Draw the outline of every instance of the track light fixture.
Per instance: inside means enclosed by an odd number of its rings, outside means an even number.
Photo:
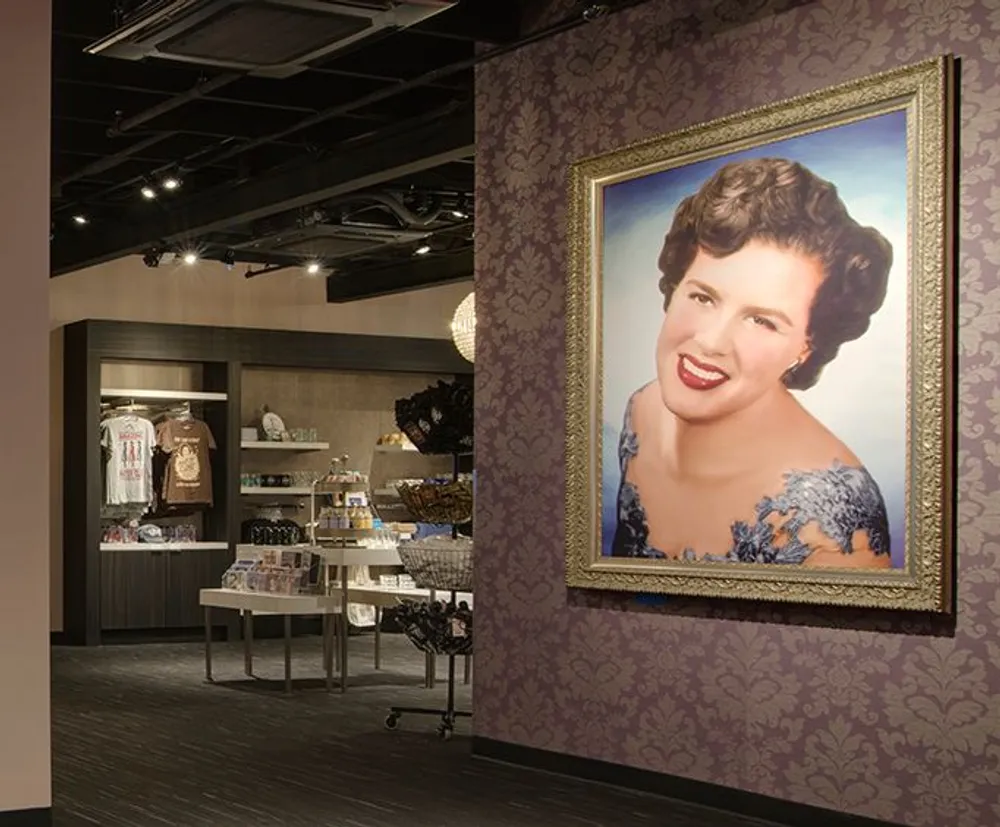
[[[162,184],[163,189],[169,192],[177,191],[181,186],[181,179],[175,175],[169,175],[163,179]]]
[[[317,261],[310,261],[306,266],[306,271],[308,275],[318,275],[321,271],[321,264]]]
[[[192,266],[198,262],[199,259],[198,254],[192,251],[189,251],[183,254],[183,262],[185,265]]]
[[[151,250],[143,253],[143,263],[149,268],[157,268],[159,265],[163,254],[155,250]]]
[[[155,188],[148,184],[144,184],[140,189],[140,193],[144,199],[148,200],[152,200],[156,199],[157,195]]]
[[[236,252],[232,249],[227,249],[223,255],[221,260],[227,270],[232,270],[236,263]]]
[[[415,255],[421,256],[429,254],[431,251],[431,246],[427,244],[423,244],[418,247],[414,250]]]
[[[85,226],[89,224],[89,219],[85,215],[81,214],[75,214],[72,219],[75,224],[79,226]]]

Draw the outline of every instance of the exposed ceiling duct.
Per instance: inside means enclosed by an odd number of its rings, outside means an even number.
[[[122,19],[122,25],[113,33],[86,48],[87,53],[138,61],[152,57],[243,72],[253,75],[276,78],[291,77],[339,51],[370,38],[413,26],[455,5],[458,0],[355,0],[335,3],[330,0],[150,0]]]

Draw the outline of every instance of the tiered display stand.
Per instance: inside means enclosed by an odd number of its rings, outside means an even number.
[[[451,740],[457,719],[471,717],[472,712],[455,709],[456,657],[469,657],[473,651],[472,608],[457,599],[459,592],[471,592],[473,588],[472,542],[460,542],[457,523],[452,525],[451,537],[435,544],[432,538],[399,545],[399,555],[402,563],[418,587],[432,590],[429,602],[402,601],[398,618],[407,637],[420,651],[448,658],[448,682],[447,703],[444,709],[420,707],[392,706],[384,722],[386,729],[395,730],[402,714],[412,714],[440,716],[438,735],[443,740]],[[459,454],[453,457],[453,486],[458,484]],[[446,603],[435,600],[438,591],[451,594]],[[413,498],[409,498],[411,511],[419,511]],[[441,523],[441,514],[427,521]],[[425,521],[426,517],[416,513],[417,520]]]

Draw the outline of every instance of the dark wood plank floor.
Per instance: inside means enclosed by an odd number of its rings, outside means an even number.
[[[352,637],[351,644],[358,685],[343,696],[309,688],[289,698],[274,690],[250,690],[227,683],[242,678],[242,654],[238,644],[217,646],[216,685],[204,684],[202,649],[194,644],[154,644],[86,649],[53,649],[54,806],[56,827],[421,827],[446,824],[480,827],[575,827],[668,825],[680,827],[761,827],[761,823],[687,805],[469,758],[471,725],[464,721],[449,744],[436,739],[434,718],[404,717],[395,733],[382,729],[387,706],[396,703],[437,706],[444,702],[444,684],[432,691],[421,689],[422,658],[403,638],[387,635],[383,671],[371,669],[371,637]],[[303,676],[319,677],[319,642],[311,638],[298,638],[295,664]],[[280,679],[282,672],[281,644],[269,640],[259,644],[258,672],[265,678]],[[470,690],[460,689],[461,705],[469,704]]]

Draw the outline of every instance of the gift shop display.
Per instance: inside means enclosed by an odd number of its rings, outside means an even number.
[[[104,464],[104,490],[100,514],[102,547],[119,548],[143,544],[149,547],[165,545],[198,545],[201,519],[197,512],[213,506],[211,455],[216,446],[211,430],[205,423],[191,415],[191,401],[160,403],[154,401],[138,403],[134,399],[127,402],[106,402],[100,424],[100,442]],[[193,514],[196,522],[160,524],[162,520]],[[155,397],[158,392],[145,392]]]
[[[411,439],[422,454],[447,453],[453,458],[451,479],[430,479],[417,483],[398,483],[397,488],[400,496],[417,519],[451,524],[451,536],[433,536],[398,543],[400,561],[417,587],[431,590],[430,601],[403,601],[397,619],[408,639],[422,652],[448,657],[448,687],[446,708],[437,710],[393,705],[383,723],[388,730],[397,729],[402,714],[439,715],[438,735],[443,740],[451,739],[457,718],[471,717],[472,712],[455,709],[456,657],[473,654],[472,609],[458,598],[458,592],[472,592],[474,547],[472,538],[459,536],[459,526],[472,520],[473,507],[473,479],[459,474],[460,456],[472,450],[473,391],[469,385],[439,382],[436,386],[396,403],[397,424]],[[434,596],[439,590],[451,594],[444,602]]]
[[[141,505],[145,511],[154,500],[153,473],[153,454],[156,443],[156,433],[151,421],[132,412],[130,407],[128,412],[116,411],[101,421],[101,446],[105,454],[105,481],[104,502],[108,505]]]
[[[63,630],[68,643],[91,646],[118,639],[151,639],[204,625],[200,591],[218,587],[241,547],[295,551],[309,545],[317,532],[333,568],[347,567],[352,583],[370,582],[359,562],[379,567],[372,580],[399,567],[394,533],[381,523],[368,481],[375,454],[394,468],[392,478],[422,483],[444,470],[438,465],[411,473],[408,464],[422,456],[393,421],[395,400],[442,378],[465,375],[465,364],[447,341],[381,337],[373,350],[371,336],[87,320],[63,327],[63,513],[62,518]],[[322,484],[313,519],[308,507],[318,479]],[[353,608],[349,612],[355,625],[370,625],[374,618],[357,618]],[[330,459],[354,454],[354,462],[330,464]]]
[[[168,418],[156,427],[157,447],[166,455],[162,487],[162,501],[166,506],[191,505],[205,505],[210,507],[213,503],[212,472],[210,454],[217,447],[211,429],[203,422],[188,415]]]

